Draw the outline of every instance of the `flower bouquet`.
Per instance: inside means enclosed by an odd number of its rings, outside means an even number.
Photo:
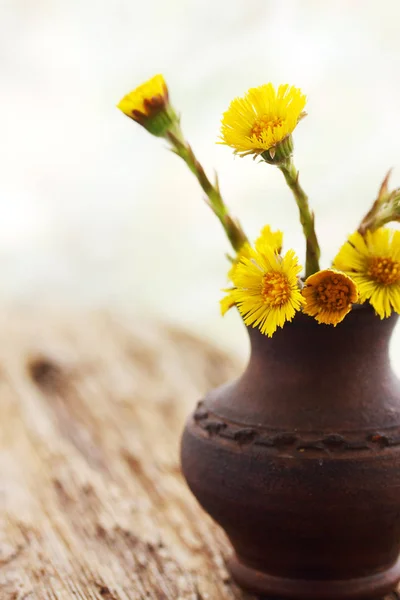
[[[319,265],[320,251],[315,225],[314,213],[310,209],[308,198],[299,181],[299,174],[293,162],[293,131],[305,115],[306,96],[298,88],[282,85],[276,90],[271,83],[250,89],[244,97],[234,99],[223,117],[219,143],[230,146],[238,156],[252,156],[280,169],[295,199],[306,241],[305,264],[305,276],[301,277],[303,269],[293,249],[282,254],[283,233],[265,225],[254,245],[250,244],[238,220],[232,217],[221,195],[218,182],[211,183],[183,135],[179,117],[170,103],[168,89],[162,75],[157,75],[122,99],[118,106],[124,113],[156,136],[165,138],[175,153],[182,158],[197,178],[207,197],[207,202],[221,223],[235,253],[234,257],[228,256],[231,263],[228,276],[233,285],[221,302],[222,313],[236,305],[246,324],[260,329],[263,334],[271,336],[300,310],[322,323],[337,326],[350,311],[354,303],[370,302],[379,318],[389,317],[392,312],[400,313],[400,232],[386,228],[385,224],[400,220],[400,189],[388,191],[389,173],[385,177],[376,200],[361,222],[357,231],[349,236],[334,260],[332,268],[321,270]]]
[[[400,308],[400,232],[386,225],[400,220],[400,189],[389,190],[389,171],[371,207],[339,250],[330,268],[320,269],[320,251],[314,216],[293,161],[293,132],[305,115],[306,98],[300,89],[281,84],[277,89],[270,83],[249,90],[243,97],[234,99],[223,116],[219,143],[229,146],[240,156],[251,156],[280,170],[296,201],[305,238],[304,270],[293,250],[283,251],[283,233],[265,225],[252,245],[238,220],[231,215],[221,195],[218,180],[211,182],[183,134],[179,118],[169,99],[168,87],[160,74],[124,97],[117,107],[155,136],[165,138],[173,152],[182,158],[199,182],[232,247],[228,274],[229,284],[221,301],[221,313],[236,306],[249,332],[252,356],[241,378],[208,393],[188,419],[182,439],[181,454],[183,471],[189,486],[205,510],[224,528],[235,549],[228,566],[235,580],[248,591],[291,599],[326,600],[374,599],[393,590],[400,578],[400,385],[389,364],[388,345]]]

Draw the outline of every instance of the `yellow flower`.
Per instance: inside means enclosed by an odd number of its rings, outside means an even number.
[[[267,225],[261,230],[260,234],[255,243],[255,247],[257,251],[261,252],[265,246],[269,247],[279,254],[281,253],[283,241],[283,234],[280,230],[272,231],[270,226]],[[250,258],[252,249],[250,244],[247,241],[240,249],[236,256],[228,273],[228,280],[233,281],[237,266],[241,262],[242,258]],[[223,298],[220,302],[221,315],[224,316],[235,304],[232,293],[232,289],[227,289],[228,295]]]
[[[345,274],[332,269],[327,269],[318,272],[307,278],[302,293],[306,301],[303,312],[315,318],[320,323],[336,325],[341,322],[350,311],[353,303],[357,302],[358,298],[358,293],[357,288],[353,280]]]
[[[265,246],[270,247],[279,254],[281,253],[283,242],[283,234],[280,230],[272,231],[270,225],[264,226],[255,242],[255,247],[257,251],[261,251]],[[240,262],[242,258],[250,258],[251,246],[247,241],[240,249],[228,273],[228,278],[232,281],[237,266]]]
[[[223,115],[221,131],[221,143],[234,148],[236,154],[244,155],[251,154],[260,154],[270,151],[269,155],[273,159],[278,145],[286,140],[288,144],[287,152],[289,157],[293,150],[291,139],[291,134],[300,120],[305,114],[303,110],[306,103],[306,97],[299,89],[287,84],[279,86],[277,91],[272,84],[268,83],[259,87],[250,89],[243,98],[237,98],[232,101],[228,109]]]
[[[144,127],[151,133],[156,136],[163,137],[167,131],[172,129],[177,122],[178,118],[169,102],[169,94],[167,86],[163,76],[160,74],[155,76],[132,91],[123,98],[117,106],[123,113]]]
[[[242,316],[246,325],[258,327],[263,334],[271,337],[278,327],[282,327],[286,321],[291,321],[304,302],[298,283],[298,274],[302,269],[293,250],[289,250],[283,258],[271,247],[266,246],[259,250],[251,249],[249,258],[242,258],[235,271],[233,278],[235,287],[230,293]]]
[[[358,232],[353,233],[342,247],[334,260],[334,267],[345,272],[354,280],[358,288],[361,302],[369,301],[381,319],[391,316],[392,310],[400,314],[400,231],[381,228],[373,232],[367,231],[365,238]]]
[[[272,231],[270,225],[265,225],[261,231],[259,236],[255,242],[255,247],[257,251],[262,252],[263,248],[267,246],[273,248],[273,250],[279,254],[281,253],[283,242],[283,234],[281,230]]]

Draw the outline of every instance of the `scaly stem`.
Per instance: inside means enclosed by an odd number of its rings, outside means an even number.
[[[390,169],[381,185],[378,195],[371,208],[363,218],[359,226],[358,231],[361,235],[365,236],[367,231],[374,231],[390,222],[396,221],[400,221],[400,189],[398,188],[389,193],[389,180],[391,173]]]
[[[392,206],[389,205],[384,207],[377,212],[372,215],[369,219],[365,218],[363,220],[359,227],[358,232],[363,236],[365,236],[367,231],[373,232],[389,223],[394,222],[400,222],[400,215],[394,210]]]
[[[197,179],[208,199],[208,204],[221,223],[230,242],[237,253],[248,240],[239,222],[230,215],[228,209],[223,200],[219,188],[218,181],[216,178],[215,186],[210,182],[202,166],[197,159],[191,147],[184,137],[179,125],[177,124],[174,131],[169,131],[166,136],[172,147],[173,152],[182,158]]]
[[[299,173],[295,167],[291,158],[290,158],[278,165],[284,176],[286,181],[294,196],[299,209],[301,223],[306,240],[306,257],[305,274],[306,278],[319,270],[319,266],[320,250],[315,230],[314,215],[310,209],[307,196],[299,183]]]

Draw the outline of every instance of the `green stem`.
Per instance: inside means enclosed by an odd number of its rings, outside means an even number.
[[[218,179],[214,186],[208,178],[202,166],[197,159],[191,147],[184,138],[179,125],[175,126],[174,131],[169,131],[166,136],[172,146],[173,151],[182,158],[197,179],[208,199],[208,204],[221,223],[230,242],[237,253],[248,240],[239,222],[231,217],[219,190]]]
[[[390,169],[381,185],[378,195],[371,208],[364,217],[359,225],[358,232],[365,237],[367,230],[372,232],[389,223],[394,221],[398,222],[400,219],[400,189],[396,189],[391,192],[390,193],[388,185],[391,171]]]
[[[364,218],[362,222],[359,227],[358,232],[363,236],[365,236],[367,231],[373,232],[389,223],[399,221],[400,219],[400,215],[393,208],[389,206],[386,210],[382,210],[370,216],[370,218]]]
[[[314,215],[310,209],[307,196],[299,183],[299,173],[295,167],[291,158],[278,165],[283,174],[287,183],[293,194],[299,209],[300,219],[306,240],[306,257],[305,274],[306,278],[319,270],[319,266],[320,250],[315,230]]]

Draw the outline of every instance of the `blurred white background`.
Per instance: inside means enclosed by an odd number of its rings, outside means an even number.
[[[288,82],[302,88],[308,97],[308,115],[295,132],[296,162],[316,213],[325,267],[369,206],[388,168],[394,167],[392,185],[400,186],[400,3],[396,0],[337,0],[329,2],[311,0],[0,0],[0,203],[0,296],[5,304],[104,308],[179,323],[238,352],[246,344],[241,322],[234,310],[223,320],[219,315],[220,290],[226,283],[227,264],[224,255],[229,249],[220,226],[204,203],[197,182],[178,158],[166,151],[164,141],[153,138],[114,107],[126,92],[157,72],[165,74],[173,103],[182,116],[183,130],[210,174],[217,169],[224,198],[252,238],[266,222],[285,231],[286,247],[293,247],[304,257],[303,240],[295,205],[279,171],[267,165],[254,163],[250,158],[234,158],[230,149],[216,145],[221,115],[233,97],[265,82]]]

